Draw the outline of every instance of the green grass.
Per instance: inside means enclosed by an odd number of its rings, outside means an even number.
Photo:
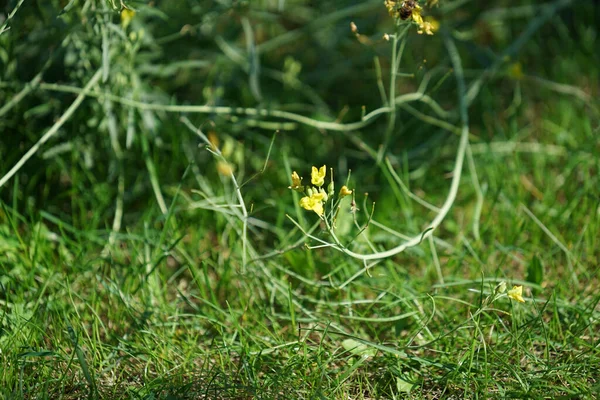
[[[0,11],[12,17],[0,22],[0,398],[197,399],[302,399],[597,398],[600,391],[600,102],[597,42],[600,7],[591,1],[445,1],[426,11],[442,22],[435,36],[421,36],[405,23],[396,28],[381,1],[165,1],[125,3],[138,11],[127,28],[119,22],[120,2],[94,0],[68,1],[9,1]],[[342,200],[334,238],[314,212],[300,209],[298,194],[288,189],[292,170],[309,180],[311,165],[333,167],[337,190],[347,181],[355,196],[354,215],[348,198]],[[518,303],[496,289],[502,281],[524,287],[525,303]],[[411,239],[417,245],[379,256]],[[358,26],[359,38],[350,31],[351,20]],[[404,35],[386,42],[383,33]],[[234,168],[234,179],[226,174],[226,164]]]

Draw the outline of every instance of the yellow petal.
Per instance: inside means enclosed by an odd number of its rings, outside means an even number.
[[[294,170],[291,176],[292,181],[292,185],[288,187],[288,188],[296,191],[303,192],[304,188],[301,183],[302,178],[295,172]]]
[[[352,190],[348,189],[348,187],[346,186],[342,186],[342,188],[340,190],[340,196],[342,197],[347,196],[352,194]]]
[[[440,22],[436,19],[430,16],[427,16],[424,21],[430,25],[433,32],[435,32],[439,30],[440,26]]]
[[[417,33],[420,34],[426,33],[428,35],[433,35],[434,33],[434,27],[432,24],[432,23],[426,21],[421,24]]]
[[[307,210],[311,210],[312,208],[311,198],[307,196],[300,199],[300,206]]]
[[[412,18],[419,26],[423,25],[423,19],[421,15],[420,9],[414,9],[412,13]]]
[[[307,210],[312,210],[320,216],[322,216],[324,212],[323,202],[324,194],[322,193],[316,192],[309,196],[302,197],[300,201],[300,206]]]
[[[292,186],[299,186],[301,183],[301,179],[295,170],[294,172],[293,170],[292,177]]]
[[[326,193],[320,191],[318,192],[316,191],[312,194],[311,199],[314,199],[312,200],[320,202],[324,200],[325,200]]]
[[[127,28],[131,21],[134,17],[135,15],[135,11],[125,8],[121,11],[121,23],[123,26],[123,28]]]
[[[323,186],[326,173],[326,166],[324,165],[319,169],[313,166],[312,168],[311,177],[311,183],[316,186],[318,187]]]
[[[519,302],[524,303],[525,301],[523,297],[522,296],[522,291],[523,287],[521,286],[513,286],[513,288],[507,292],[507,296],[512,299]]]
[[[320,216],[322,216],[324,212],[324,210],[322,202],[316,202],[313,207],[312,210]]]

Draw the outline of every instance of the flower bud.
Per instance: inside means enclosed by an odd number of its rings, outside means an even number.
[[[335,194],[334,183],[335,182],[331,181],[327,188],[328,190],[328,196],[333,196]]]
[[[352,194],[352,190],[348,189],[347,186],[344,185],[340,190],[340,197],[344,197]]]
[[[505,281],[502,281],[496,286],[495,291],[496,293],[501,294],[505,293],[506,291],[507,285]]]
[[[301,185],[302,178],[294,171],[291,177],[292,181],[292,185],[288,187],[288,188],[296,191],[301,193],[304,192],[304,186]]]

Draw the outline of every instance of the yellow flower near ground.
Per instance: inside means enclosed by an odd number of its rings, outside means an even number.
[[[314,166],[312,168],[311,179],[311,183],[317,187],[321,187],[324,183],[325,178],[326,174],[326,167],[324,164],[322,167],[318,169]]]
[[[522,291],[523,287],[521,286],[513,286],[513,288],[507,292],[507,296],[512,299],[519,302],[524,303],[525,301],[523,297],[522,296]]]

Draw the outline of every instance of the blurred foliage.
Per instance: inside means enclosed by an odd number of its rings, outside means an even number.
[[[319,120],[350,122],[383,105],[377,86],[375,58],[381,66],[385,88],[389,79],[390,43],[382,38],[385,32],[393,32],[394,26],[381,1],[273,1],[79,1],[25,1],[8,24],[10,29],[0,36],[0,102],[5,104],[39,74],[43,82],[82,87],[98,68],[103,68],[102,84],[95,90],[152,103],[250,107],[291,111]],[[589,97],[598,96],[598,69],[582,59],[598,59],[596,23],[600,12],[593,1],[544,3],[533,1],[442,1],[425,12],[441,21],[443,31],[433,36],[421,36],[411,29],[401,63],[397,94],[414,92],[427,74],[431,81],[426,92],[450,112],[449,123],[457,123],[455,84],[443,42],[443,32],[453,31],[469,80],[483,79],[482,89],[470,112],[474,142],[508,137],[502,126],[534,123],[536,107],[528,107],[525,114],[520,103],[541,101],[548,93],[539,91],[530,78],[569,77],[567,84],[583,88]],[[53,211],[70,210],[65,195],[76,193],[101,198],[107,214],[96,222],[109,221],[120,159],[131,172],[146,170],[142,154],[149,150],[164,185],[177,184],[182,178],[191,150],[199,141],[184,129],[176,114],[159,111],[135,111],[119,104],[87,100],[50,143],[18,172],[18,193],[8,186],[0,195],[9,204],[15,197],[32,209],[38,206]],[[376,150],[381,143],[386,122],[382,117],[363,130],[346,134],[316,130],[302,125],[278,136],[276,149],[291,155],[293,169],[323,163],[364,174],[364,191],[381,185],[366,166],[375,165],[351,137],[358,138]],[[31,145],[53,124],[73,100],[73,94],[62,91],[35,89],[0,119],[0,129],[4,134],[0,144],[0,171],[8,171]],[[424,123],[413,115],[429,113],[428,106],[411,102],[410,109],[400,109],[390,154],[408,159],[410,170],[440,158],[444,143],[454,143],[455,134]],[[273,130],[257,128],[255,120],[246,116],[190,114],[192,121],[224,138],[233,137],[243,146],[246,176],[260,170]],[[139,175],[127,174],[127,211],[134,211],[136,203],[152,198],[149,180]],[[518,38],[549,3],[563,7],[525,43],[509,51]],[[277,174],[263,177],[257,194],[280,185],[283,194],[287,178],[280,167]],[[124,5],[136,11],[128,27],[121,24],[120,14]],[[192,160],[203,165],[211,159],[209,153],[193,150]],[[111,144],[109,124],[115,124],[121,149]],[[19,2],[10,1],[0,7],[6,16]],[[357,24],[360,39],[351,32],[350,22]],[[568,137],[558,137],[557,142],[571,144]],[[436,174],[448,169],[434,167],[429,173]]]

